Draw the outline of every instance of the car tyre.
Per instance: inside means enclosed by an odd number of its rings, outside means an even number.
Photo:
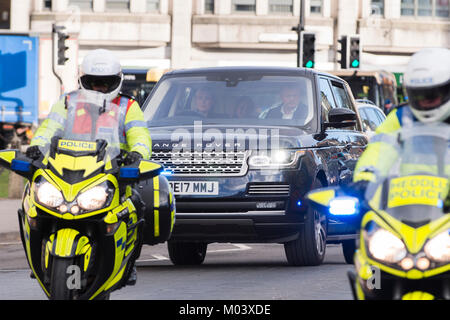
[[[342,242],[342,248],[344,257],[347,264],[354,264],[354,255],[356,251],[356,240],[352,239],[353,240],[346,240]]]
[[[174,265],[198,265],[202,264],[206,256],[207,247],[207,243],[201,242],[184,242],[168,241],[168,250],[170,259]]]
[[[289,264],[295,266],[313,266],[320,265],[324,259],[326,250],[327,228],[327,219],[325,215],[309,207],[306,216],[305,223],[300,228],[300,233],[298,239],[285,243],[284,244],[286,257]],[[312,189],[321,188],[322,184],[318,180],[313,184]]]

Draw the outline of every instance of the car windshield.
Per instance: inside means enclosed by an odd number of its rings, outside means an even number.
[[[182,76],[165,78],[159,83],[144,109],[144,115],[150,126],[176,126],[193,125],[195,121],[201,121],[205,124],[221,124],[267,126],[300,126],[309,131],[314,122],[314,91],[311,79],[299,76],[288,76],[253,74],[245,74],[241,73],[222,73],[193,76]]]
[[[390,150],[382,153],[377,161],[379,170],[375,171],[377,180],[369,184],[366,195],[367,200],[372,199],[381,185],[386,192],[381,193],[382,208],[398,219],[414,222],[418,222],[437,218],[443,214],[443,203],[448,196],[450,172],[450,152],[449,148],[450,134],[450,126],[446,124],[432,125],[418,123],[408,128],[404,128],[394,135],[376,136],[389,146]],[[389,152],[389,156],[385,155]]]

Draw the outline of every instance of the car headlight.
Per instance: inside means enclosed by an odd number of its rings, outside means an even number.
[[[436,236],[427,242],[424,248],[425,254],[432,260],[439,262],[450,262],[450,230],[446,231],[441,233]]]
[[[384,229],[380,229],[375,231],[368,241],[368,248],[370,253],[374,258],[378,260],[383,261],[390,263],[397,263],[403,259],[407,255],[407,251],[403,241],[396,236],[390,232]]]
[[[248,161],[250,169],[260,169],[283,168],[291,168],[295,167],[298,161],[299,157],[306,153],[303,151],[299,151],[285,150],[279,149],[281,150],[273,150],[263,153],[264,152],[252,154]]]
[[[91,211],[102,208],[105,204],[108,197],[107,187],[104,185],[97,185],[87,190],[79,195],[77,199],[77,203],[80,208],[87,211]]]
[[[60,190],[59,190],[54,186],[50,183],[46,181],[36,184],[36,200],[41,204],[47,207],[54,208],[59,207],[64,201],[63,195]]]

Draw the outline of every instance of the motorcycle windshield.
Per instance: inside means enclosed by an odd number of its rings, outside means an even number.
[[[104,149],[105,151],[103,158],[109,160],[113,159],[120,154],[119,125],[119,106],[106,100],[104,94],[93,91],[85,92],[80,90],[70,94],[66,99],[66,115],[63,132],[54,133],[60,138],[58,142],[58,150],[71,151],[76,155],[91,154],[95,154]]]
[[[417,224],[439,218],[444,212],[443,207],[449,192],[450,162],[449,142],[450,138],[450,126],[446,124],[433,125],[418,123],[408,128],[404,128],[394,135],[383,137],[383,149],[380,149],[378,163],[383,164],[374,171],[377,177],[376,181],[369,184],[366,194],[366,199],[369,203],[379,191],[380,208],[386,211],[397,219],[406,222]]]

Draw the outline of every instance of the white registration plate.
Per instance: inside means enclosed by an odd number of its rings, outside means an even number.
[[[170,185],[175,195],[219,195],[219,187],[217,181],[169,181]]]

